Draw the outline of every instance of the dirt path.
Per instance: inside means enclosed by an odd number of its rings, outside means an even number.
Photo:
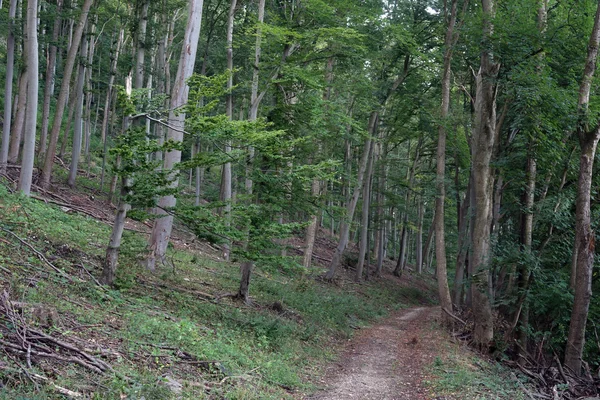
[[[377,325],[362,331],[353,338],[339,361],[330,367],[322,382],[327,389],[308,398],[314,400],[362,399],[367,400],[413,400],[428,399],[426,392],[421,383],[423,376],[423,367],[433,363],[440,334],[432,326],[433,320],[439,318],[439,307],[419,307],[399,311]]]

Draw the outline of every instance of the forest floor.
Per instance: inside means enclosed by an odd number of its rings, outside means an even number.
[[[114,211],[92,179],[82,179],[78,191],[57,184],[50,192],[39,190],[33,200],[11,193],[10,185],[0,185],[0,386],[0,400],[84,398],[97,399],[313,399],[520,399],[501,368],[478,357],[437,325],[435,285],[430,273],[418,275],[406,270],[401,279],[392,275],[393,260],[386,261],[383,277],[358,284],[353,281],[352,256],[356,250],[353,244],[334,284],[320,280],[337,242],[324,230],[320,230],[315,250],[314,268],[304,272],[292,266],[257,265],[251,285],[252,307],[222,296],[235,291],[239,282],[239,266],[222,260],[219,246],[198,239],[184,229],[177,229],[167,264],[155,274],[149,274],[140,263],[144,256],[149,223],[129,220],[125,232],[116,287],[108,289],[97,284]],[[301,238],[291,239],[287,244],[289,257],[301,256]]]

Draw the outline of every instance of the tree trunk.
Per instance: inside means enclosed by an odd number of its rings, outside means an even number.
[[[189,4],[189,12],[176,79],[171,96],[171,100],[167,136],[167,138],[176,142],[182,142],[185,114],[175,111],[187,102],[188,94],[187,79],[193,74],[201,24],[203,0],[192,0]],[[149,242],[150,252],[147,262],[148,269],[154,271],[157,259],[163,262],[173,225],[173,216],[164,211],[176,206],[176,199],[174,195],[162,196],[158,205],[157,213],[164,216],[155,220]],[[181,159],[181,150],[171,150],[164,155],[164,170],[171,170]],[[178,180],[174,179],[170,186],[175,189],[178,185]]]
[[[17,106],[13,124],[10,136],[10,147],[8,157],[8,162],[14,164],[18,162],[19,154],[23,135],[23,131],[25,123],[26,107],[28,83],[27,76],[27,70],[22,70],[19,79],[18,93],[16,102]]]
[[[435,215],[435,224],[436,274],[438,286],[438,293],[441,307],[446,310],[452,312],[452,304],[447,277],[447,268],[445,234],[445,209],[444,205],[446,196],[445,181],[446,149],[446,126],[450,103],[451,77],[451,63],[454,40],[454,30],[456,22],[457,12],[457,0],[452,1],[444,45],[444,58],[441,83],[442,89],[442,99],[440,115],[442,122],[438,128],[438,138],[436,164],[436,187],[437,195],[435,204],[436,208]],[[442,311],[441,314],[443,324],[448,325],[452,322],[448,314]]]
[[[40,186],[47,189],[50,184],[55,154],[64,112],[69,92],[69,85],[76,60],[77,54],[90,8],[94,0],[84,0],[81,10],[81,15],[75,30],[71,44],[68,51],[63,72],[63,76],[52,127],[50,135],[50,139],[41,175]]]
[[[594,158],[600,134],[600,126],[591,129],[587,125],[588,108],[590,91],[593,76],[595,71],[600,39],[600,2],[597,9],[593,28],[588,45],[588,52],[583,76],[580,88],[578,105],[579,117],[577,132],[581,149],[579,177],[578,179],[576,205],[576,248],[577,258],[575,288],[575,295],[565,354],[565,365],[579,376],[581,372],[583,348],[585,343],[585,333],[590,301],[592,293],[592,276],[594,260],[595,244],[594,233],[591,227],[591,189]]]
[[[79,161],[81,153],[82,145],[83,127],[84,123],[83,118],[84,88],[84,84],[86,72],[86,63],[82,61],[79,65],[79,70],[75,87],[76,98],[74,116],[74,122],[73,141],[70,168],[68,178],[68,185],[72,188],[74,188],[77,175]],[[84,38],[81,48],[81,60],[87,60],[88,42],[87,38]]]
[[[459,230],[458,245],[458,251],[456,263],[453,296],[453,302],[455,306],[460,307],[463,301],[463,292],[465,280],[465,270],[468,253],[469,241],[470,217],[470,192],[472,184],[470,180],[464,197],[460,206],[458,215],[459,221],[458,232]]]
[[[237,0],[231,0],[228,17],[227,30],[227,67],[229,74],[227,81],[227,86],[228,92],[226,100],[226,113],[229,120],[233,120],[233,95],[231,91],[233,87],[233,36],[234,20]],[[232,192],[232,166],[229,160],[222,166],[221,193],[220,198],[225,204],[223,211],[226,226],[230,227]],[[223,246],[223,256],[225,260],[230,261],[231,244],[227,240]],[[231,150],[231,143],[227,142],[224,149],[228,160]]]
[[[241,264],[241,274],[242,276],[237,296],[238,298],[243,300],[245,304],[250,304],[249,291],[251,273],[254,265],[251,261],[247,261]]]
[[[359,166],[356,185],[351,198],[346,208],[346,214],[340,223],[340,238],[338,244],[331,261],[328,272],[325,276],[326,281],[334,278],[336,270],[340,263],[342,255],[347,245],[349,238],[349,232],[360,193],[369,157],[372,140],[367,139],[364,146],[363,153]],[[370,118],[368,130],[371,136],[375,133],[378,121],[378,112],[372,111]]]
[[[146,47],[146,34],[148,19],[149,0],[145,0],[142,5],[139,14],[138,26],[137,27],[138,30],[136,38],[136,57],[135,68],[134,89],[140,89],[144,87],[144,66]]]
[[[377,204],[377,218],[379,226],[377,234],[379,238],[376,240],[377,246],[377,262],[374,275],[378,277],[381,276],[385,254],[386,243],[387,239],[386,230],[386,221],[384,221],[384,208],[386,180],[386,170],[385,161],[387,153],[387,142],[383,144],[380,156],[380,174],[378,183]],[[383,141],[383,136],[381,138]]]
[[[472,258],[473,269],[472,282],[472,306],[475,324],[474,329],[474,344],[483,350],[487,350],[493,338],[493,318],[490,300],[489,272],[493,190],[493,177],[490,165],[497,133],[496,126],[496,78],[501,64],[494,62],[492,53],[487,43],[493,29],[493,0],[482,0],[483,16],[483,32],[484,36],[480,67],[476,80],[475,118],[474,123],[472,153],[475,218],[473,229]]]
[[[407,178],[408,186],[405,197],[405,210],[403,218],[403,223],[400,247],[400,252],[396,266],[393,272],[394,275],[400,277],[406,266],[408,259],[407,255],[408,247],[408,240],[409,210],[412,196],[411,196],[414,183],[417,166],[420,159],[420,152],[423,140],[420,136],[415,151],[415,156],[411,167],[407,172]],[[410,148],[409,146],[408,155],[410,158]]]
[[[306,229],[305,240],[305,251],[303,261],[303,266],[306,268],[310,268],[315,239],[317,235],[319,219],[315,209],[314,214],[310,216],[310,222]],[[323,98],[324,101],[328,101],[330,92],[329,87],[333,77],[333,66],[334,60],[331,56],[327,61],[325,79],[327,86],[324,91]],[[314,199],[317,199],[321,191],[322,182],[318,178],[314,177],[311,186],[311,194]],[[319,138],[314,139],[318,141],[317,154],[322,153],[322,145]]]
[[[35,155],[36,127],[37,120],[38,98],[39,63],[38,54],[37,22],[38,0],[27,0],[27,12],[25,46],[27,69],[27,103],[25,115],[25,124],[23,154],[18,189],[24,194],[29,196],[32,184],[33,170]]]
[[[5,81],[4,102],[4,113],[2,137],[0,152],[0,174],[5,173],[7,165],[9,148],[10,134],[12,115],[12,91],[14,72],[15,44],[14,25],[18,0],[10,0],[8,17],[9,21],[7,44],[7,52],[6,56],[7,60]]]
[[[114,284],[118,262],[119,251],[127,213],[130,207],[125,201],[128,191],[129,183],[127,178],[123,176],[122,180],[121,195],[119,201],[111,235],[103,264],[103,270],[100,280],[103,284],[111,286]]]
[[[372,145],[370,151],[368,165],[364,182],[362,197],[363,198],[362,209],[360,235],[358,260],[355,277],[355,282],[360,282],[362,279],[363,270],[366,256],[368,257],[368,252],[369,250],[367,246],[368,242],[369,224],[370,209],[371,185],[374,157],[374,145]]]
[[[424,203],[421,197],[418,202],[417,230],[416,235],[416,270],[419,275],[421,275],[423,271],[423,231],[424,209]]]

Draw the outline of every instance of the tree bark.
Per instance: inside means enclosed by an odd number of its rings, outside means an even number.
[[[31,188],[32,182],[35,153],[36,130],[38,103],[38,84],[39,76],[38,39],[37,34],[38,0],[27,0],[27,21],[26,26],[25,49],[27,65],[27,103],[25,115],[25,124],[23,154],[18,189],[24,194],[29,196]]]
[[[192,0],[189,4],[189,12],[176,79],[171,96],[171,100],[168,124],[167,138],[182,143],[185,114],[176,110],[187,102],[189,88],[186,82],[193,72],[198,44],[199,33],[201,25],[203,0]],[[155,220],[149,242],[150,251],[147,262],[147,266],[152,272],[155,268],[157,259],[163,262],[173,225],[173,216],[166,214],[168,210],[176,205],[176,199],[174,195],[162,196],[158,203],[157,213],[163,216]],[[181,150],[171,150],[164,155],[164,170],[171,170],[181,159]],[[178,179],[173,179],[170,186],[175,189],[178,185]]]
[[[578,109],[580,119],[578,123],[577,132],[581,149],[579,177],[577,187],[576,210],[576,239],[575,246],[577,257],[575,288],[575,295],[565,354],[565,365],[577,375],[581,374],[583,348],[585,343],[585,333],[592,290],[592,276],[594,260],[595,244],[594,232],[591,227],[591,191],[593,166],[597,145],[600,138],[600,121],[596,122],[597,126],[591,130],[587,125],[588,106],[592,79],[595,71],[600,39],[600,2],[596,11],[594,24],[588,46],[588,52],[582,80],[579,92]]]
[[[8,16],[9,22],[7,44],[7,52],[6,56],[7,60],[5,81],[4,102],[4,113],[2,137],[0,152],[0,174],[6,173],[6,167],[7,167],[12,116],[12,91],[14,72],[15,44],[14,25],[18,0],[10,0]]]
[[[63,72],[63,76],[52,127],[50,135],[50,139],[41,175],[40,186],[47,189],[50,184],[57,144],[67,99],[69,94],[69,86],[74,66],[76,61],[76,57],[91,6],[94,0],[84,0],[81,10],[81,15],[74,32],[71,44],[68,51]]]
[[[487,351],[493,338],[493,318],[490,300],[489,272],[493,190],[493,177],[490,165],[497,133],[496,126],[496,80],[500,65],[495,62],[488,42],[493,30],[492,20],[494,12],[494,0],[482,0],[483,16],[483,40],[480,67],[476,80],[475,118],[473,133],[472,159],[473,169],[473,186],[475,197],[475,219],[473,227],[472,260],[473,273],[472,277],[472,306],[475,324],[474,329],[474,343],[482,350]]]

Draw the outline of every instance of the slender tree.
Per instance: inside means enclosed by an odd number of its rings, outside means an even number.
[[[445,214],[444,205],[446,196],[445,181],[446,149],[446,120],[449,114],[451,83],[451,63],[453,48],[455,41],[455,35],[454,30],[457,18],[457,0],[452,0],[444,44],[444,53],[441,84],[442,90],[442,97],[440,115],[441,122],[438,128],[438,138],[436,164],[436,183],[437,195],[435,205],[436,209],[435,214],[435,224],[436,274],[438,286],[438,294],[440,299],[441,307],[448,311],[452,312],[452,302],[449,289],[447,277],[447,268],[445,234]],[[446,313],[442,311],[442,321],[448,325],[451,321]]]
[[[14,70],[15,46],[14,24],[14,20],[16,16],[16,12],[18,0],[10,0],[9,7],[9,29],[7,41],[7,58],[5,82],[4,101],[4,112],[2,138],[0,153],[0,174],[5,174],[8,160],[11,123],[12,119],[12,93]]]
[[[38,10],[38,0],[27,0],[27,9],[25,47],[27,66],[27,104],[25,114],[25,120],[24,141],[22,161],[18,188],[24,195],[29,195],[31,190],[34,163],[38,101],[38,95],[39,65],[37,28]]]
[[[494,59],[490,41],[493,30],[494,0],[482,0],[483,20],[483,32],[484,38],[482,42],[480,67],[476,77],[476,91],[472,151],[473,188],[475,199],[474,205],[475,209],[472,236],[472,259],[470,265],[473,271],[472,277],[472,306],[475,324],[474,329],[474,343],[482,349],[487,349],[493,338],[493,318],[490,299],[489,275],[491,227],[492,219],[493,178],[490,164],[497,135],[496,122],[496,80],[500,65]]]
[[[186,82],[193,72],[194,68],[201,24],[203,0],[190,0],[188,11],[188,18],[177,72],[171,96],[170,110],[168,122],[169,128],[167,132],[167,138],[180,143],[183,139],[183,129],[186,115],[179,110],[187,101],[189,89]],[[155,220],[149,242],[150,251],[147,262],[147,266],[151,270],[155,269],[157,258],[161,263],[165,256],[173,225],[173,216],[168,214],[168,210],[176,205],[176,199],[174,195],[160,197],[157,213],[162,217]],[[164,170],[172,170],[181,159],[181,150],[171,150],[164,155]],[[178,180],[174,178],[171,185],[175,189],[178,185]]]
[[[586,61],[579,91],[578,106],[578,115],[579,119],[576,132],[578,137],[581,149],[579,174],[577,187],[576,210],[576,239],[575,247],[577,255],[575,295],[565,353],[565,365],[577,375],[581,374],[583,348],[585,343],[585,332],[592,291],[592,274],[594,262],[595,246],[594,233],[591,226],[591,196],[593,165],[597,146],[600,139],[600,121],[596,121],[595,127],[589,126],[588,111],[592,79],[595,72],[600,40],[600,3],[598,3],[593,26],[589,41]]]

